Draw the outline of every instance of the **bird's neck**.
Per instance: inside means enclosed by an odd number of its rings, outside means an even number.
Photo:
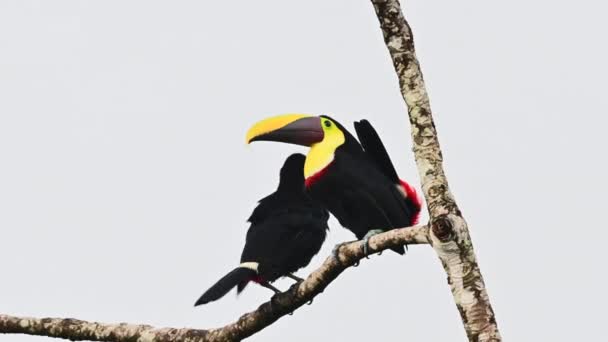
[[[309,177],[305,178],[305,187],[306,189],[310,189],[317,181],[324,177],[325,173],[327,172],[331,165],[331,161],[326,167],[318,171]]]
[[[313,176],[322,170],[333,161],[334,155],[333,151],[323,148],[315,147],[313,146],[307,156],[304,168],[304,174],[305,178],[309,178]]]
[[[345,142],[343,136],[330,136],[325,138],[322,142],[312,145],[307,155],[304,167],[304,177],[308,178],[313,176],[325,168],[333,161],[336,149]]]

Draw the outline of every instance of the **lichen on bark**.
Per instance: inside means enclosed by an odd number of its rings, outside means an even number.
[[[442,164],[443,158],[420,65],[416,57],[414,41],[411,28],[405,19],[398,0],[372,0],[394,68],[397,74],[402,95],[407,105],[415,156],[430,217],[430,233],[431,243],[439,258],[448,276],[448,280],[454,299],[470,341],[501,341],[495,317],[475,255],[467,224],[463,217],[449,188]]]

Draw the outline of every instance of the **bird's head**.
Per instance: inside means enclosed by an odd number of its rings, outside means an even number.
[[[301,114],[286,114],[268,118],[258,122],[251,127],[247,133],[246,142],[249,143],[257,141],[271,141],[288,143],[310,147],[311,149],[307,157],[305,165],[305,177],[308,177],[324,168],[333,160],[335,151],[339,147],[344,144],[347,139],[350,140],[350,135],[339,123],[327,116],[316,116]]]
[[[329,117],[325,116],[314,116],[302,114],[286,114],[268,118],[258,122],[251,127],[247,133],[246,141],[248,144],[255,141],[271,141],[288,143],[311,147],[317,144],[326,144],[332,141],[337,142],[341,141],[344,142],[345,137],[342,127]]]
[[[280,181],[279,188],[287,188],[292,190],[295,189],[303,188],[304,184],[304,169],[305,161],[306,157],[302,154],[298,153],[294,153],[287,158],[284,163],[281,169],[280,174]]]

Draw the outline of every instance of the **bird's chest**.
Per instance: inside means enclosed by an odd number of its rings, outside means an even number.
[[[332,163],[328,167],[312,177],[307,179],[306,186],[307,192],[312,198],[325,206],[339,221],[343,226],[348,227],[362,223],[365,224],[365,213],[356,208],[362,201],[360,197],[362,193],[361,189],[363,185],[357,179],[350,176],[348,172],[344,172],[339,165]]]

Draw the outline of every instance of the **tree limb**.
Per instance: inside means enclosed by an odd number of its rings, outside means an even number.
[[[455,302],[462,318],[466,332],[470,341],[501,341],[495,317],[475,255],[467,224],[464,219],[450,191],[442,164],[443,159],[432,115],[429,98],[425,86],[419,62],[416,57],[413,37],[411,29],[404,17],[398,0],[371,0],[380,23],[386,45],[391,56],[395,70],[398,76],[401,92],[408,108],[415,156],[431,221],[431,242],[445,269]]]
[[[347,268],[357,263],[363,258],[362,242],[356,241],[340,247],[337,261],[333,256],[328,257],[320,267],[309,275],[303,282],[295,284],[288,290],[272,297],[270,301],[263,304],[254,311],[241,316],[237,321],[221,328],[207,330],[166,328],[159,329],[148,325],[118,324],[108,324],[71,319],[53,318],[31,318],[0,315],[0,333],[38,335],[79,341],[83,340],[117,342],[167,342],[171,341],[200,342],[239,341],[256,333],[315,298],[320,293]],[[377,253],[390,248],[407,244],[429,244],[429,230],[427,226],[415,226],[393,230],[371,237],[369,247],[370,253]]]

